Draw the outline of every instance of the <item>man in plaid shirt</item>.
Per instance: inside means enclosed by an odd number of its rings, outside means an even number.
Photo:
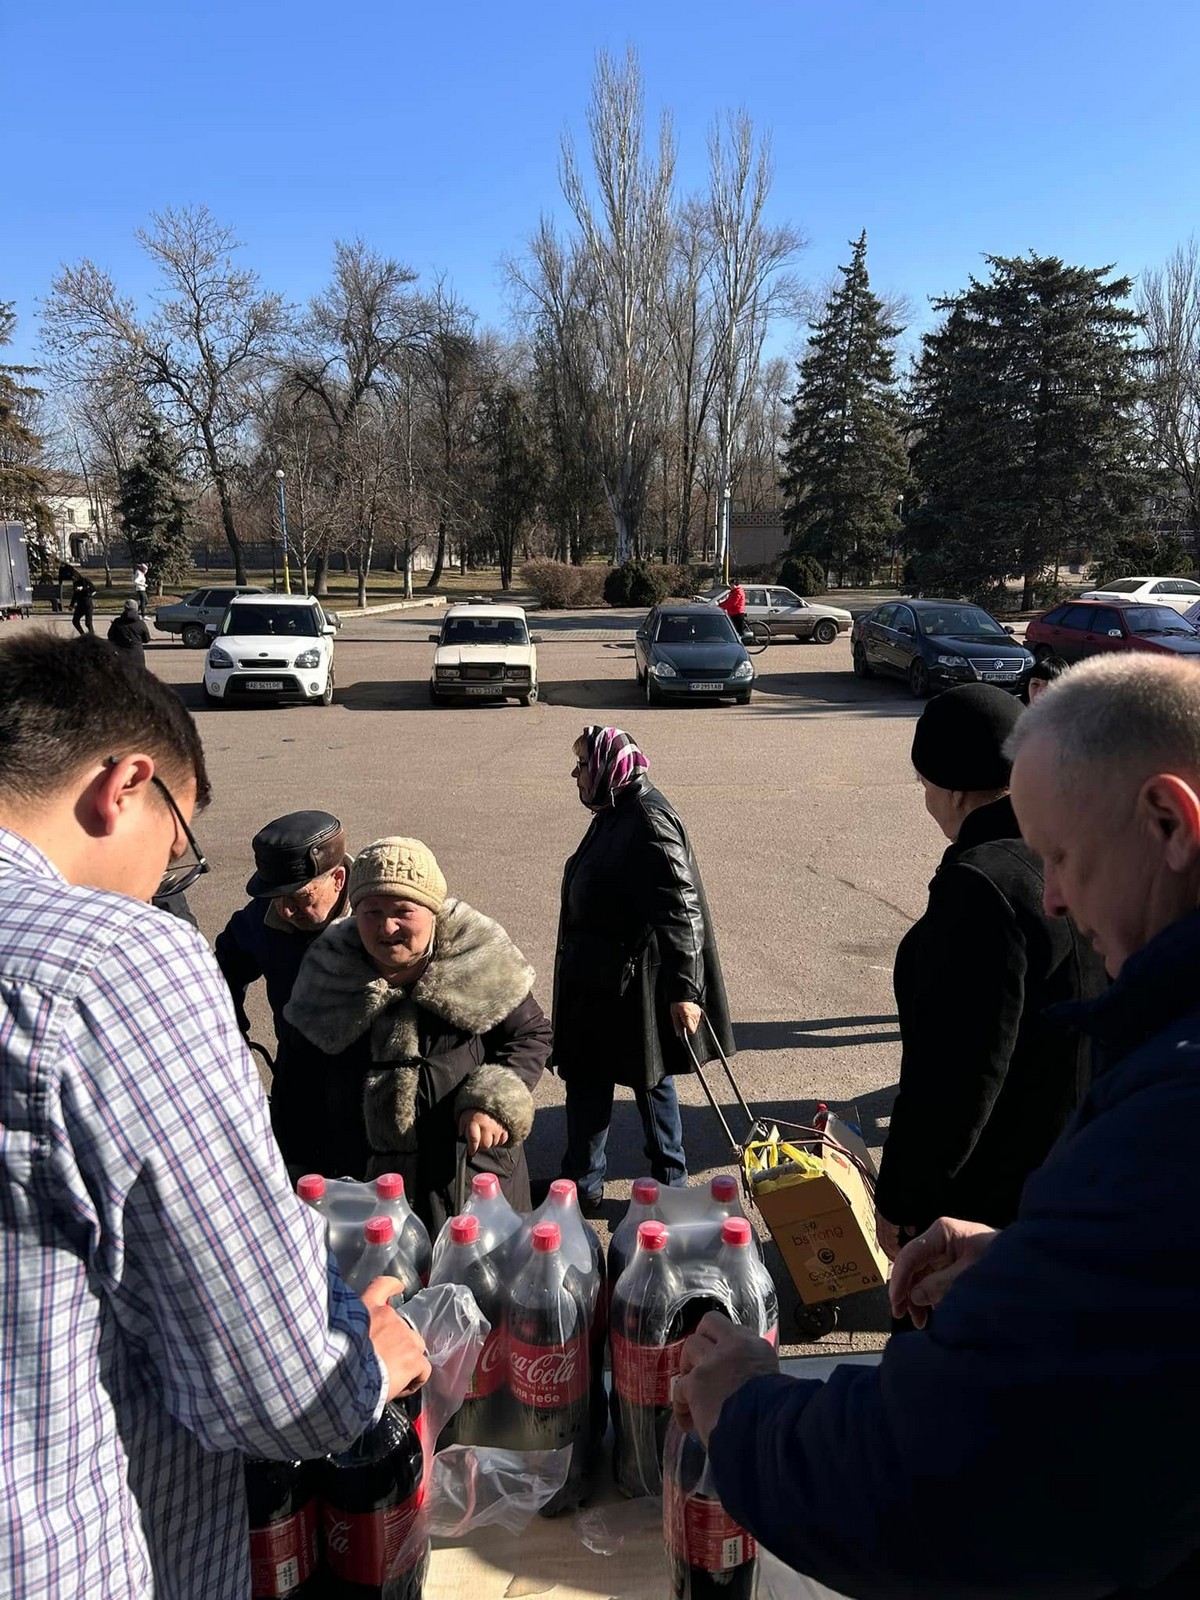
[[[98,642],[28,633],[0,646],[0,1485],[0,1593],[8,1600],[230,1600],[250,1594],[242,1456],[314,1457],[348,1445],[380,1413],[385,1399],[418,1387],[429,1371],[420,1337],[386,1304],[396,1280],[379,1279],[361,1300],[348,1290],[328,1257],[321,1220],[293,1195],[270,1132],[261,1086],[233,1016],[228,990],[206,946],[190,926],[145,905],[155,893],[183,888],[205,869],[188,824],[210,793],[198,733],[175,693]]]

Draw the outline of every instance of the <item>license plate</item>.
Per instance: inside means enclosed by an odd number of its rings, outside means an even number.
[[[244,685],[247,691],[281,692],[284,686],[282,680],[247,680]]]
[[[723,691],[724,687],[723,683],[717,682],[694,682],[689,686],[693,692],[719,693]]]
[[[469,695],[491,696],[497,694],[497,689],[490,686],[465,686],[465,693]]]
[[[1012,682],[1020,675],[1015,672],[1009,672],[1005,673],[986,673],[980,674],[981,681],[988,682]]]

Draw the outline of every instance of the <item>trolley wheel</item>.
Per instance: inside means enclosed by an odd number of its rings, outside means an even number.
[[[801,1339],[807,1341],[817,1341],[835,1329],[838,1323],[839,1307],[836,1301],[828,1301],[813,1305],[797,1304],[794,1314],[794,1320]]]

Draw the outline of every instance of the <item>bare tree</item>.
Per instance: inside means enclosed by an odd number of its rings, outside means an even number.
[[[749,116],[744,111],[714,122],[709,137],[710,186],[706,206],[712,245],[709,261],[717,371],[718,505],[728,504],[737,472],[735,449],[739,428],[759,370],[764,343],[772,319],[788,301],[794,287],[783,270],[805,244],[802,235],[790,225],[768,226],[764,216],[773,177],[768,138],[757,139]],[[727,525],[718,546],[721,576],[728,580]]]
[[[600,474],[615,530],[617,559],[622,562],[635,550],[654,457],[653,423],[661,416],[660,392],[671,339],[664,310],[674,226],[672,193],[676,149],[669,116],[662,117],[656,154],[648,155],[644,145],[644,97],[637,57],[631,49],[622,65],[603,52],[599,57],[587,119],[595,190],[593,197],[569,139],[564,137],[559,179],[576,227],[576,238],[565,245],[545,218],[532,243],[532,263],[517,279],[558,344],[564,366],[580,399],[594,395],[600,400],[593,413],[580,406],[581,421],[596,430],[588,451]]]
[[[1200,569],[1200,247],[1194,237],[1178,247],[1162,270],[1144,274],[1138,298],[1148,340],[1149,428],[1153,456],[1171,485],[1171,496],[1192,533],[1196,562]]]
[[[149,317],[140,317],[132,300],[120,294],[111,277],[87,259],[62,270],[54,282],[44,315],[45,332],[59,376],[84,378],[98,371],[127,370],[203,463],[218,499],[223,529],[233,558],[238,583],[246,580],[244,553],[236,522],[233,481],[254,404],[255,379],[275,355],[288,318],[280,296],[263,292],[256,274],[233,260],[240,242],[203,206],[152,214],[153,230],[139,230],[138,239],[158,270],[163,288]]]

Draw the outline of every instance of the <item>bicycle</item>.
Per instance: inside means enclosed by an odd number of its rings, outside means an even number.
[[[741,640],[748,654],[754,655],[762,652],[772,640],[770,627],[763,621],[750,619],[743,616],[739,621]]]

